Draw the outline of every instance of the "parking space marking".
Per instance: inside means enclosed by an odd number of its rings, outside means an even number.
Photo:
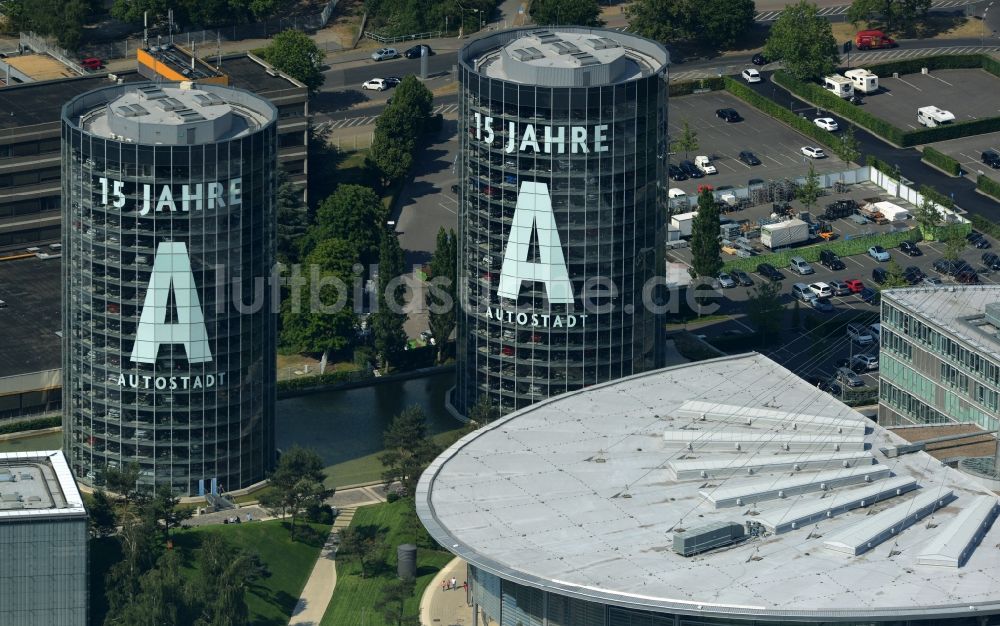
[[[865,267],[865,265],[859,261],[853,258],[853,256],[847,256],[849,257],[844,257],[848,260],[863,268]]]
[[[918,91],[924,91],[919,87],[918,87],[912,83],[909,82],[901,78],[898,78],[899,81],[912,87]]]

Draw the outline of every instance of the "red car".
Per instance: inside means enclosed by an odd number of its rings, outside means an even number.
[[[98,58],[90,57],[82,59],[81,64],[83,67],[89,70],[94,71],[98,70],[104,67],[103,62]]]
[[[849,279],[844,281],[848,288],[850,289],[851,293],[858,293],[862,291],[865,287],[862,281],[857,279]]]

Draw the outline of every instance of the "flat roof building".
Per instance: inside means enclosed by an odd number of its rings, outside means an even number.
[[[0,453],[0,624],[44,624],[48,626],[85,626],[88,614],[88,520],[83,501],[61,450],[36,452]]]
[[[664,369],[553,397],[500,419],[462,438],[437,458],[423,474],[416,493],[417,514],[435,540],[468,563],[473,625],[547,624],[551,626],[831,624],[1000,625],[998,497],[977,482],[921,452],[889,459],[882,450],[903,440],[765,357],[748,353]]]

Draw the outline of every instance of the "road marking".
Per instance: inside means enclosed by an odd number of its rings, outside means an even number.
[[[923,90],[915,85],[901,78],[898,79],[901,82],[910,86],[917,90],[922,92]]]

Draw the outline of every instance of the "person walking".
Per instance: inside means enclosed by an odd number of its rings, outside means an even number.
[[[449,586],[449,581],[446,579],[445,578],[442,582],[442,590],[448,590]]]
[[[468,583],[469,582],[465,581],[463,583],[463,589],[467,594],[468,592]]]
[[[451,587],[449,587],[453,590],[456,589],[457,583],[456,577],[452,577],[450,581]]]

